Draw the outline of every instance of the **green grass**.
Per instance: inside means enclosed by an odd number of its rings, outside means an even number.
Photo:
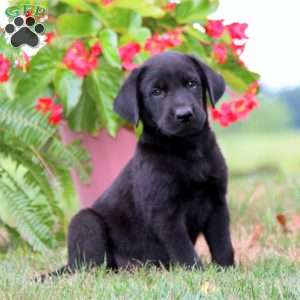
[[[277,137],[273,135],[244,137],[232,136],[221,137],[221,142],[231,170],[228,199],[231,212],[232,234],[235,251],[236,268],[223,271],[209,264],[209,253],[204,240],[200,238],[195,249],[201,254],[206,266],[204,271],[187,271],[179,268],[169,271],[146,267],[130,273],[123,270],[117,274],[106,272],[102,267],[92,272],[83,271],[71,277],[65,276],[43,284],[33,283],[30,279],[42,273],[54,270],[66,262],[66,248],[60,248],[46,256],[32,252],[25,246],[0,254],[0,299],[81,299],[171,299],[247,299],[300,299],[300,227],[296,229],[293,217],[300,214],[300,164],[295,166],[292,162],[300,162],[300,146],[296,150],[294,144],[299,144],[296,133],[288,133]],[[289,232],[285,232],[276,219],[277,214],[283,214],[286,218]],[[272,166],[266,171],[263,167],[267,165]]]
[[[275,257],[260,261],[248,268],[242,267],[225,271],[220,271],[210,265],[204,272],[194,271],[187,271],[177,268],[169,272],[150,268],[143,268],[133,273],[123,272],[116,274],[106,272],[101,268],[94,272],[87,272],[83,271],[71,277],[66,277],[47,282],[43,284],[30,283],[29,279],[33,274],[33,270],[47,265],[39,258],[34,258],[21,253],[12,257],[1,265],[0,299],[69,299],[75,300],[90,299],[189,299],[287,299],[299,299],[300,295],[300,267],[284,258]]]

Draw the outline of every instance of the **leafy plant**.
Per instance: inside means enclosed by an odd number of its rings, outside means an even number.
[[[76,143],[65,145],[59,140],[55,127],[48,124],[47,116],[39,114],[31,108],[25,108],[10,101],[0,101],[0,211],[0,218],[11,227],[16,227],[21,236],[36,250],[45,252],[50,247],[55,246],[57,242],[64,237],[65,226],[69,216],[76,210],[76,196],[69,170],[75,168],[83,180],[87,180],[89,175],[88,158],[86,152]]]
[[[213,118],[225,126],[247,115],[257,104],[255,97],[248,97],[250,86],[258,80],[258,75],[248,70],[239,57],[245,45],[247,24],[235,23],[225,26],[221,20],[212,21],[207,17],[218,8],[218,0],[182,0],[175,3],[162,0],[63,0],[50,2],[48,28],[53,31],[46,35],[47,45],[33,57],[31,61],[21,65],[26,74],[12,68],[10,80],[0,86],[4,96],[13,99],[22,99],[23,104],[32,105],[41,96],[55,96],[57,102],[64,106],[64,116],[72,130],[96,134],[103,127],[113,136],[124,123],[112,110],[113,101],[127,72],[131,70],[153,55],[164,51],[173,50],[196,55],[224,76],[230,88],[239,93],[239,103],[230,105],[230,115],[226,115],[228,108],[213,112]],[[239,113],[245,110],[245,114]]]

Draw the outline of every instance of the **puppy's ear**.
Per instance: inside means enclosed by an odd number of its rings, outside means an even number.
[[[214,108],[216,106],[215,105],[220,98],[221,98],[225,91],[226,86],[223,77],[217,73],[208,66],[195,57],[193,56],[189,56],[197,67],[199,72],[200,72],[202,78],[204,79],[206,87],[207,87],[210,100],[211,103]]]
[[[139,95],[139,82],[142,69],[139,68],[132,71],[132,72],[125,81],[118,95],[115,100],[114,105],[114,111],[118,113],[121,117],[125,119],[131,123],[137,125],[139,118],[139,99],[138,101]]]

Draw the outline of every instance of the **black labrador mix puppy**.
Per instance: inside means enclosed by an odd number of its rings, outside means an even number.
[[[95,266],[106,263],[107,267],[114,269],[148,263],[168,267],[175,264],[187,267],[201,267],[202,264],[193,247],[199,234],[203,233],[209,247],[213,262],[225,267],[234,265],[234,253],[229,232],[229,214],[226,202],[227,178],[227,167],[216,141],[214,133],[210,130],[207,108],[207,94],[213,106],[225,91],[223,78],[196,58],[182,54],[170,52],[155,56],[133,71],[124,84],[115,102],[115,111],[131,123],[137,124],[140,119],[145,127],[138,143],[135,154],[111,186],[94,204],[91,208],[81,210],[73,219],[69,227],[68,242],[68,265],[55,273],[74,271],[78,266],[85,265]]]

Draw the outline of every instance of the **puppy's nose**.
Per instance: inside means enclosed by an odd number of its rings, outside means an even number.
[[[185,107],[179,107],[175,109],[175,116],[178,121],[183,122],[187,122],[191,120],[193,116],[193,111],[191,107],[183,106]]]

